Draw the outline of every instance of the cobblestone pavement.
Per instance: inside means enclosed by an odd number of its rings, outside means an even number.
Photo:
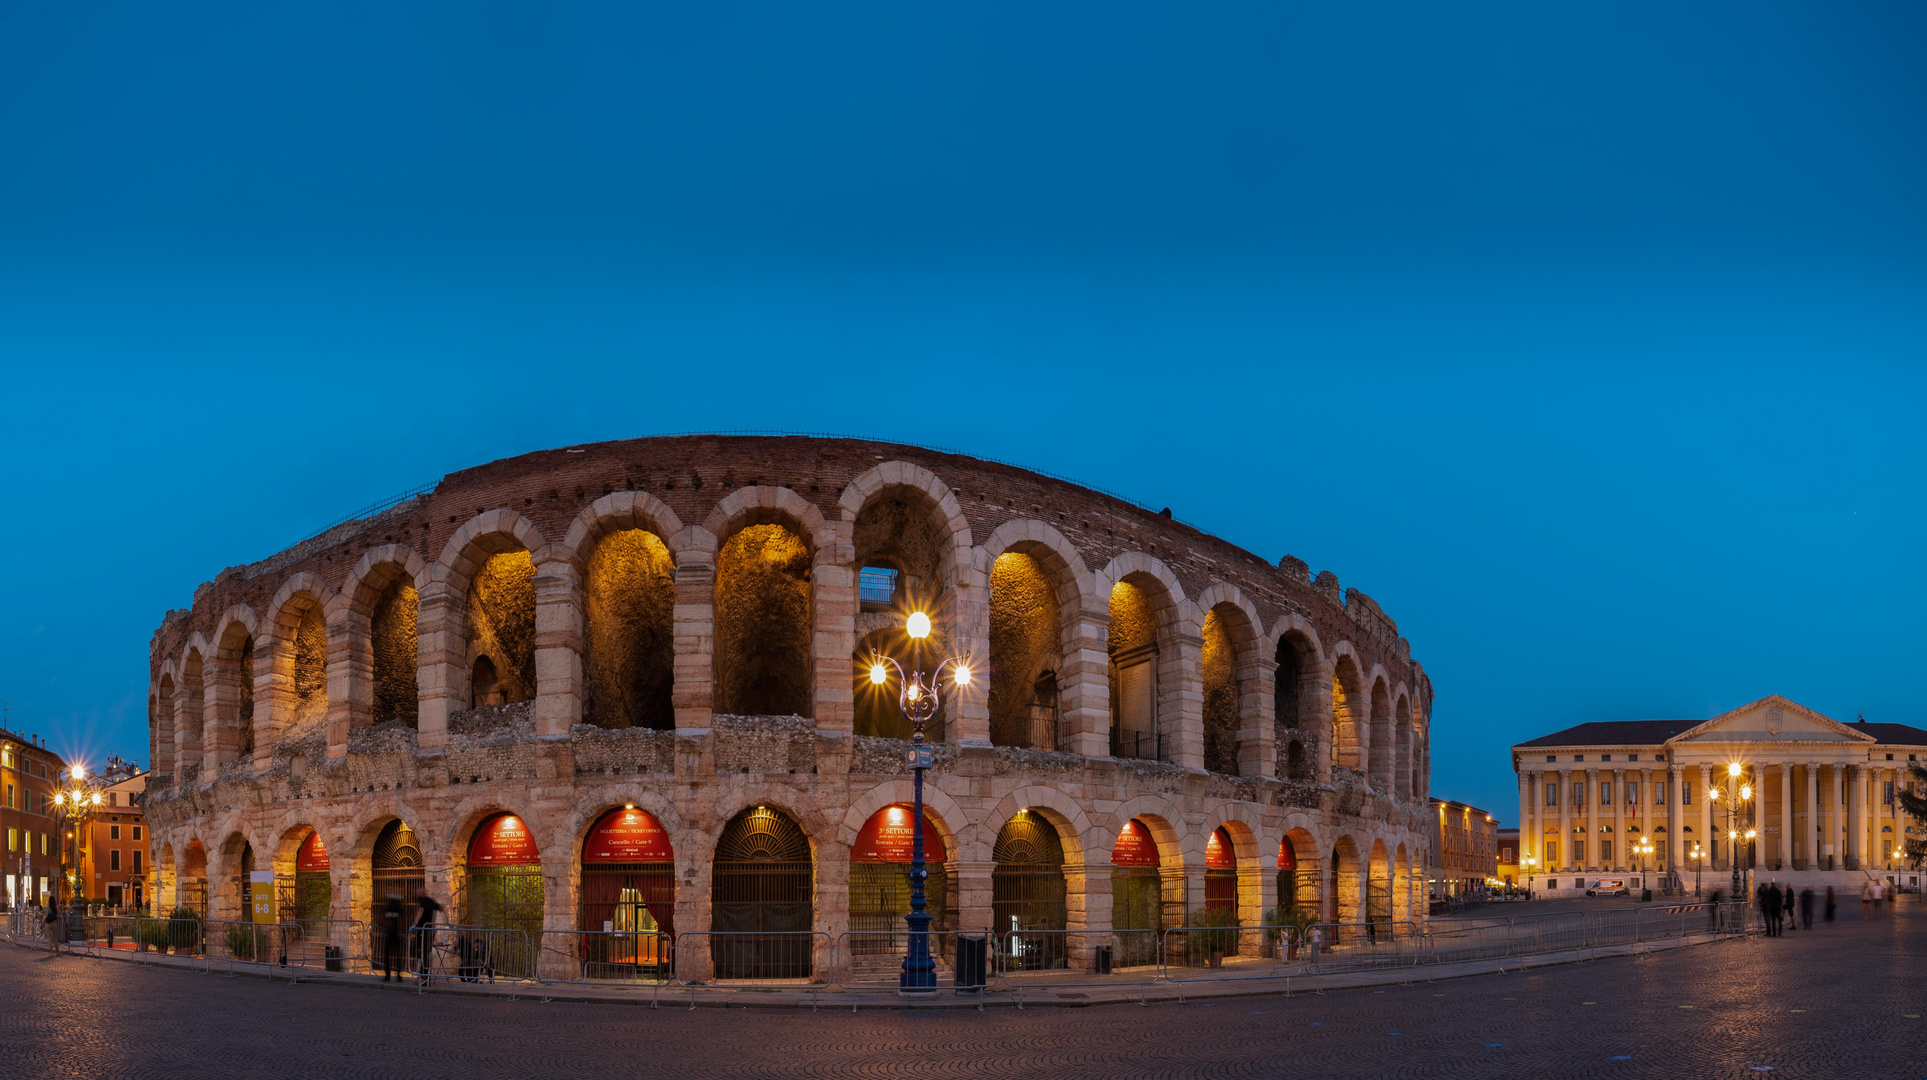
[[[1810,933],[1495,975],[1328,994],[1222,999],[1210,1003],[924,1012],[679,1008],[481,999],[193,974],[79,957],[51,957],[0,943],[0,1069],[20,1078],[230,1077],[454,1078],[621,1077],[1321,1077],[1689,1077],[1921,1078],[1927,1068],[1927,915],[1910,901],[1901,917],[1870,923],[1847,921]]]

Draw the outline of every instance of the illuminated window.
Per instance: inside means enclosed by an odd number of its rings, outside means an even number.
[[[897,570],[885,567],[866,566],[861,569],[859,577],[859,598],[864,610],[880,610],[889,607],[895,600],[899,574]]]
[[[8,852],[17,851],[18,830],[15,828],[8,828]]]

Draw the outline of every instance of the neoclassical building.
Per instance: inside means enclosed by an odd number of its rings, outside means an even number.
[[[1897,723],[1842,723],[1775,694],[1708,720],[1646,720],[1585,723],[1511,748],[1519,789],[1521,874],[1534,875],[1539,889],[1584,888],[1580,877],[1589,873],[1632,873],[1643,869],[1677,872],[1690,884],[1699,849],[1701,872],[1731,869],[1727,804],[1709,796],[1733,789],[1730,766],[1741,766],[1739,781],[1754,793],[1736,819],[1736,832],[1754,831],[1753,842],[1739,844],[1743,868],[1780,873],[1829,871],[1880,872],[1899,865],[1893,854],[1920,826],[1896,811],[1895,790],[1909,782],[1908,764],[1927,758],[1927,730]],[[1649,840],[1654,852],[1643,863],[1634,846]]]
[[[160,902],[233,917],[264,887],[289,917],[362,921],[387,896],[437,895],[462,920],[563,930],[895,929],[905,902],[908,723],[864,676],[879,654],[910,660],[901,626],[911,609],[933,614],[932,654],[963,656],[978,674],[932,724],[936,763],[926,790],[939,929],[1084,928],[1174,924],[1199,906],[1225,906],[1250,923],[1271,907],[1302,905],[1338,921],[1423,917],[1431,684],[1391,619],[1370,598],[1287,555],[1275,565],[1158,512],[1033,472],[929,449],[841,438],[686,436],[565,447],[483,465],[197,588],[192,608],[168,612],[151,645],[152,782],[147,797]]]

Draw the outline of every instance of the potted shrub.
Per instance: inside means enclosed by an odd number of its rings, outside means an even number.
[[[1206,957],[1207,967],[1220,968],[1223,956],[1235,952],[1238,932],[1235,928],[1235,913],[1224,908],[1205,908],[1191,912],[1187,917],[1187,950],[1191,955]]]

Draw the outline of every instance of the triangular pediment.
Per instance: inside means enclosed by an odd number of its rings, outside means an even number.
[[[1800,742],[1871,743],[1874,737],[1776,694],[1721,714],[1668,740],[1668,745],[1702,742],[1747,742],[1751,743]]]

